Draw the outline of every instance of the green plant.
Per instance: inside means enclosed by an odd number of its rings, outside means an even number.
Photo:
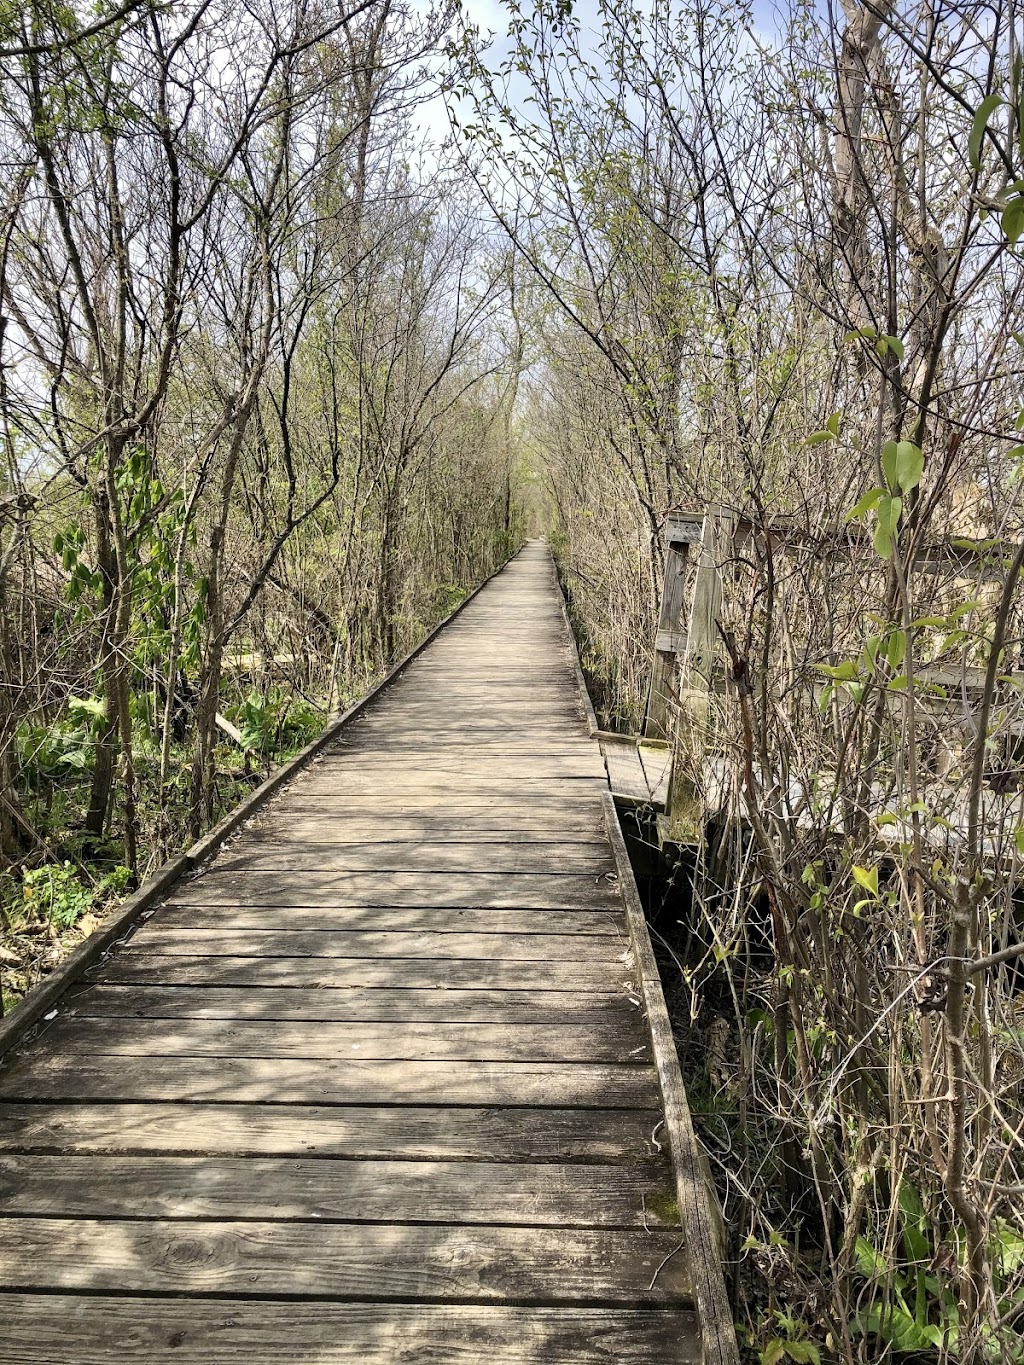
[[[23,874],[23,896],[27,910],[59,929],[69,929],[92,907],[94,890],[83,885],[71,862],[61,864],[48,864]]]
[[[799,1365],[820,1365],[820,1353],[818,1347],[807,1338],[807,1324],[788,1313],[776,1309],[774,1316],[780,1334],[773,1337],[759,1353],[759,1365],[779,1365],[783,1362],[789,1361]]]
[[[248,752],[257,752],[266,757],[285,751],[301,747],[319,733],[323,723],[321,713],[310,704],[274,685],[265,695],[253,690],[241,704],[233,710],[231,717],[240,729],[242,748]]]
[[[131,869],[119,865],[92,886],[85,885],[73,864],[66,861],[61,864],[48,864],[23,873],[22,894],[25,909],[32,915],[49,923],[58,930],[69,930],[90,910],[125,894],[131,883]]]
[[[896,1262],[863,1236],[856,1238],[857,1269],[871,1287],[872,1303],[855,1317],[854,1333],[878,1337],[896,1353],[936,1349],[956,1351],[961,1330],[956,1290],[942,1279],[937,1269],[943,1264],[956,1265],[964,1256],[961,1245],[950,1246],[934,1232],[916,1187],[904,1179],[898,1189],[899,1224],[903,1254],[902,1261]],[[1003,1221],[995,1225],[991,1250],[996,1272],[994,1287],[997,1297],[1005,1304],[1024,1304],[1024,1289],[1010,1287],[1010,1277],[1017,1275],[1024,1264],[1024,1236]],[[984,1343],[985,1357],[1001,1364],[1024,1362],[1024,1342],[999,1342],[991,1332]]]

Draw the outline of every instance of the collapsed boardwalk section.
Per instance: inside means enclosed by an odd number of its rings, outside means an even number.
[[[392,1365],[396,1362],[619,1362],[649,1365],[700,1360],[647,1023],[638,1006],[623,911],[602,819],[603,765],[587,731],[548,551],[529,545],[367,711],[196,877],[180,884],[124,945],[66,996],[56,1017],[0,1071],[0,1355],[8,1365],[90,1365],[101,1361]]]

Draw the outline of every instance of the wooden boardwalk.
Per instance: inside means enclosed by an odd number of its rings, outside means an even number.
[[[194,877],[176,884],[151,916],[65,996],[55,1015],[0,1068],[0,1358],[8,1365],[86,1365],[114,1361],[208,1365],[301,1365],[676,1363],[702,1359],[656,1068],[602,804],[607,775],[589,732],[547,547],[529,544],[393,683]]]

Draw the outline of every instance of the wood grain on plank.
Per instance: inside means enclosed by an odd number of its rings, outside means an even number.
[[[247,930],[193,928],[163,925],[158,918],[139,928],[132,942],[150,954],[272,957],[473,959],[590,962],[610,963],[621,961],[626,950],[626,940],[614,934],[544,934],[435,932],[431,931],[353,932],[338,930]]]
[[[79,990],[64,1000],[65,1013],[86,1018],[244,1019],[325,1021],[329,1020],[382,1022],[438,1020],[510,1024],[577,1023],[599,1032],[603,1027],[637,1015],[640,1001],[624,990],[617,995],[573,991],[502,991],[415,989],[322,989],[313,991],[287,987],[95,986]]]
[[[161,907],[155,922],[163,928],[200,928],[278,930],[414,932],[509,934],[563,934],[602,935],[626,939],[625,920],[618,905],[600,911],[489,909],[462,907],[428,908],[419,907],[357,906],[289,907],[180,903],[174,898]]]
[[[462,1161],[470,1183],[475,1162],[528,1163],[537,1170],[542,1164],[566,1162],[647,1164],[658,1157],[659,1112],[653,1109],[463,1108],[384,1106],[349,1107],[248,1104],[73,1102],[57,1100],[51,1103],[0,1103],[0,1150],[11,1154],[164,1153],[248,1156],[299,1156]]]
[[[529,1301],[620,1304],[685,1302],[688,1297],[683,1258],[671,1255],[678,1242],[677,1231],[649,1229],[623,1230],[432,1224],[262,1221],[196,1222],[0,1218],[0,1289],[70,1290],[97,1292],[217,1294],[247,1297],[300,1296],[388,1300]],[[330,1219],[328,1199],[313,1217]]]
[[[321,988],[360,987],[509,990],[571,990],[618,993],[630,985],[633,974],[630,964],[617,962],[478,960],[407,958],[390,959],[184,956],[143,952],[141,940],[135,939],[97,972],[95,979],[103,982],[178,985],[240,985]]]
[[[126,1217],[268,1219],[271,1215],[264,1187],[291,1193],[288,1210],[314,1209],[315,1217],[327,1209],[332,1220],[348,1222],[492,1224],[496,1226],[678,1229],[670,1164],[663,1159],[629,1165],[557,1164],[353,1159],[342,1163],[312,1162],[300,1147],[301,1166],[292,1161],[192,1158],[171,1155],[149,1159],[75,1157],[73,1167],[84,1181],[95,1184],[97,1194],[85,1202],[93,1216]],[[0,1239],[0,1286],[29,1285],[30,1281],[12,1279],[12,1261],[29,1255],[24,1244],[14,1253],[18,1239],[14,1220],[8,1220]],[[310,1190],[324,1191],[315,1208]],[[140,1199],[131,1194],[137,1177]]]
[[[213,870],[185,884],[174,900],[208,903],[288,905],[369,904],[404,906],[507,906],[511,908],[549,908],[586,909],[618,904],[614,886],[605,876],[574,873],[524,873],[511,876],[499,873],[407,872],[377,873],[319,871],[311,868],[299,873],[283,874]]]
[[[484,848],[473,840],[338,845],[309,835],[301,845],[246,839],[217,856],[217,870],[302,870],[313,867],[320,871],[406,871],[490,873],[511,874],[580,871],[596,877],[609,875],[614,871],[607,845],[576,843],[493,843]]]
[[[391,1022],[383,1023],[353,1022],[180,1019],[89,1019],[68,1015],[58,1019],[33,1045],[31,1055],[78,1048],[92,1054],[180,1056],[386,1060],[475,1060],[600,1062],[631,1063],[650,1060],[641,1019],[607,1022],[600,1031],[585,1023],[553,1024]]]
[[[125,1365],[350,1365],[477,1365],[488,1360],[512,1365],[699,1365],[699,1331],[692,1311],[548,1307],[318,1303],[313,1313],[308,1303],[216,1301],[11,1294],[4,1297],[5,1365],[109,1365],[115,1359]]]
[[[648,1066],[550,1062],[327,1060],[184,1056],[138,1057],[105,1054],[93,1057],[22,1053],[0,1075],[0,1099],[133,1100],[329,1104],[489,1105],[571,1107],[576,1106],[646,1108],[658,1104],[655,1072]]]

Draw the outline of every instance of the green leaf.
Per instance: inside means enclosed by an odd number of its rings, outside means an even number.
[[[784,1357],[786,1343],[781,1338],[773,1338],[759,1354],[760,1365],[777,1365]]]
[[[814,432],[805,439],[805,445],[812,446],[824,443],[834,439],[836,433],[826,430],[819,430]]]
[[[863,1235],[859,1235],[856,1239],[855,1248],[855,1255],[859,1271],[864,1277],[869,1279],[885,1275],[889,1269],[885,1259]]]
[[[877,866],[867,869],[854,865],[851,870],[855,883],[867,891],[874,897],[878,897],[878,886],[879,874]]]
[[[897,455],[898,449],[896,441],[886,441],[882,447],[881,460],[883,475],[889,489],[894,490],[897,486]]]
[[[881,558],[888,559],[892,552],[892,542],[896,532],[902,507],[902,498],[885,494],[878,500],[877,511],[878,520],[874,539],[874,548]]]
[[[873,488],[863,495],[854,508],[849,511],[846,516],[847,521],[862,517],[868,512],[874,509],[878,502],[885,494],[885,488]]]
[[[1017,851],[1020,856],[1024,858],[1024,826],[1017,826],[1014,831],[1014,840]]]
[[[914,442],[902,441],[896,445],[896,482],[904,494],[911,492],[920,482],[922,476],[924,459],[922,450]]]
[[[876,341],[876,351],[883,360],[889,352],[895,355],[898,361],[902,362],[905,354],[905,349],[901,339],[888,334],[881,334]]]
[[[976,111],[968,141],[968,147],[970,163],[976,169],[980,169],[982,159],[981,155],[982,143],[987,125],[992,115],[1004,102],[1001,95],[993,93],[987,96],[982,102]]]
[[[820,1365],[820,1354],[818,1348],[811,1342],[791,1342],[786,1343],[786,1353],[789,1358],[800,1365]]]
[[[1011,244],[1015,244],[1024,233],[1024,196],[1018,196],[1008,202],[1001,213],[1001,224],[1004,233]]]
[[[817,670],[825,675],[838,681],[847,682],[857,680],[860,676],[858,663],[853,660],[848,660],[837,666],[816,665]]]

